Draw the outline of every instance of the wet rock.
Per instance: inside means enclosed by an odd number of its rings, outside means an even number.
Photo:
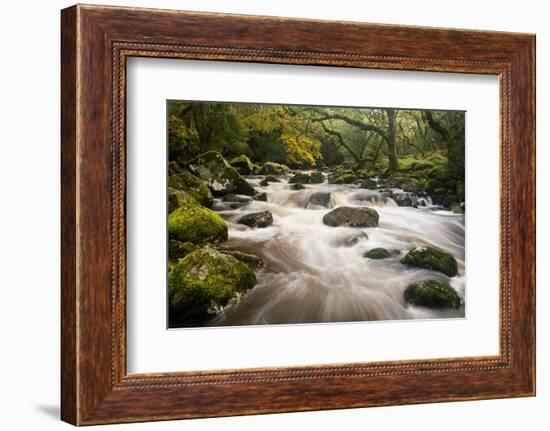
[[[311,177],[309,174],[301,173],[297,173],[287,181],[291,184],[298,184],[296,183],[303,184],[309,184],[311,181]]]
[[[366,252],[363,256],[364,257],[371,259],[385,259],[390,257],[395,256],[400,254],[400,251],[395,249],[393,250],[388,250],[384,248],[375,248]]]
[[[187,192],[202,205],[208,208],[211,208],[213,204],[213,197],[211,192],[205,182],[187,171],[183,171],[177,174],[169,175],[168,182],[169,187],[173,189]]]
[[[313,207],[321,207],[328,208],[330,205],[331,197],[331,193],[329,192],[316,192],[311,195],[309,199],[306,207],[308,208]]]
[[[291,171],[289,167],[283,164],[281,164],[273,162],[267,162],[262,165],[262,166],[259,171],[259,174],[266,175],[283,175],[288,173]]]
[[[378,213],[374,209],[365,207],[349,207],[343,206],[335,209],[330,212],[323,217],[323,223],[329,226],[335,227],[339,226],[356,227],[374,227],[378,225],[379,217]]]
[[[315,184],[323,183],[324,181],[324,175],[320,172],[312,172],[310,176],[310,183]]]
[[[234,257],[240,261],[244,263],[249,267],[254,270],[259,270],[264,266],[264,262],[258,257],[254,255],[238,251],[230,250],[222,250],[224,254],[228,254]]]
[[[268,186],[269,182],[270,183],[276,182],[275,183],[282,181],[280,179],[272,175],[267,175],[260,183],[260,185],[264,187]]]
[[[440,272],[450,277],[456,276],[458,272],[456,259],[450,254],[438,249],[431,247],[417,247],[409,251],[405,257],[401,259],[401,263],[411,266]]]
[[[222,200],[226,202],[230,202],[247,203],[251,202],[253,199],[252,197],[245,195],[230,194],[223,196]]]
[[[200,247],[196,245],[189,242],[183,242],[173,239],[169,239],[169,259],[171,261],[180,259],[184,257],[188,254],[196,250],[196,249]]]
[[[251,227],[263,228],[269,226],[273,223],[273,219],[272,214],[268,211],[259,212],[247,214],[239,218],[237,221],[238,224],[242,224]]]
[[[256,193],[255,189],[218,153],[214,151],[210,151],[200,155],[188,162],[188,169],[195,175],[204,181],[208,186],[214,195],[237,194],[242,194],[251,196]]]
[[[253,199],[258,201],[262,201],[266,202],[267,200],[267,193],[263,192],[261,193],[257,193],[259,194],[254,195]]]
[[[245,175],[250,175],[254,173],[257,167],[246,155],[241,155],[232,159],[229,164],[237,170],[240,174]]]
[[[296,184],[292,184],[291,187],[292,190],[301,190],[305,189],[305,186],[303,184],[299,183],[294,183]]]
[[[168,234],[170,239],[177,240],[184,243],[189,242],[195,244],[199,244],[207,242],[214,243],[227,240],[228,236],[227,228],[223,219],[218,214],[211,210],[202,206],[186,192],[178,191],[176,198],[178,207],[169,214],[168,219]]]
[[[352,247],[359,243],[359,242],[368,240],[368,236],[366,232],[362,232],[349,238],[344,241],[344,245],[347,247]]]
[[[405,302],[413,305],[434,308],[446,308],[459,309],[461,305],[461,301],[460,297],[456,291],[448,285],[436,280],[427,280],[419,283],[408,286],[404,292],[404,298]]]
[[[232,256],[210,248],[202,248],[187,255],[171,268],[168,276],[169,296],[169,320],[171,326],[194,326],[203,324],[222,312],[228,306],[238,301],[241,295],[253,287],[257,281],[253,271],[245,264]]]
[[[412,206],[413,204],[413,200],[409,194],[407,193],[393,193],[391,197],[397,204],[397,205],[401,207],[405,207]]]

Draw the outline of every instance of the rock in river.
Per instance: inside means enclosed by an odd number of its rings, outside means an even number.
[[[441,272],[450,277],[456,276],[458,271],[456,259],[450,254],[438,249],[431,247],[416,247],[416,248],[408,252],[406,256],[401,260],[401,263],[411,266]]]
[[[290,168],[286,165],[273,162],[265,162],[260,169],[259,173],[263,175],[282,175],[290,172]]]
[[[171,326],[193,326],[203,324],[222,312],[225,307],[238,300],[240,296],[255,285],[256,279],[253,271],[246,265],[234,257],[210,248],[202,248],[187,255],[177,263],[169,273],[168,279],[169,291],[169,313]]]
[[[323,217],[323,223],[329,226],[336,227],[340,226],[351,227],[375,227],[378,225],[379,217],[378,213],[374,209],[365,207],[349,207],[343,206],[335,209],[330,212]]]
[[[408,303],[418,306],[421,306],[433,308],[445,308],[460,309],[461,301],[460,297],[456,291],[448,285],[436,280],[427,280],[419,283],[408,286],[404,292],[404,300]]]
[[[218,153],[214,151],[210,151],[200,155],[188,162],[188,169],[195,175],[205,182],[215,195],[236,194],[242,194],[251,196],[256,193],[255,189]]]
[[[324,175],[320,172],[316,172],[318,171],[311,173],[310,177],[310,181],[312,184],[323,183],[324,181]]]
[[[366,252],[363,256],[364,257],[372,259],[383,259],[398,255],[400,254],[400,250],[388,250],[384,248],[375,248]]]
[[[344,241],[344,245],[347,247],[352,247],[359,243],[359,242],[368,240],[368,236],[366,232],[360,232],[360,233],[349,238],[348,238]]]
[[[202,205],[208,208],[211,208],[213,204],[213,197],[207,185],[200,179],[187,171],[184,171],[177,174],[173,174],[169,175],[168,183],[170,188],[187,192]]]
[[[311,181],[311,177],[309,174],[303,173],[297,173],[287,181],[289,182],[287,183],[294,184],[298,184],[296,183],[303,184],[309,184]]]
[[[258,257],[254,255],[245,253],[239,251],[233,250],[221,250],[222,252],[230,255],[234,257],[240,261],[244,263],[252,269],[257,270],[261,269],[264,265],[264,262]]]
[[[329,208],[331,199],[331,192],[314,192],[310,197],[307,204],[306,208],[311,208],[315,209],[319,207],[322,208]]]
[[[241,217],[237,221],[236,223],[246,225],[250,227],[254,227],[263,228],[269,226],[273,223],[273,219],[272,214],[268,211],[259,212],[247,214]]]
[[[232,166],[242,175],[250,175],[255,172],[258,167],[252,163],[250,159],[245,155],[241,155],[232,159],[229,163]]]
[[[228,239],[228,232],[224,221],[218,214],[211,210],[202,206],[188,194],[179,190],[177,194],[178,203],[178,208],[171,212],[168,217],[168,230],[169,238],[183,242],[189,242],[195,244],[200,244],[206,242],[219,242]]]

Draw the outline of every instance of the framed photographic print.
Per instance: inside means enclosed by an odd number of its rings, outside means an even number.
[[[535,39],[533,35],[80,5],[62,10],[62,420],[80,425],[526,396],[535,395]]]

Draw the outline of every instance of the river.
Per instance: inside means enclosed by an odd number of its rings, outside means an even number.
[[[211,325],[283,324],[441,318],[464,317],[464,307],[458,310],[434,309],[410,306],[403,301],[403,292],[408,285],[430,278],[446,281],[464,298],[465,288],[464,264],[465,256],[465,238],[464,215],[440,209],[432,205],[430,199],[422,199],[422,207],[400,207],[386,192],[361,188],[354,185],[336,185],[326,183],[305,185],[304,190],[294,190],[287,180],[292,175],[277,177],[282,181],[260,186],[263,176],[250,176],[246,178],[258,190],[267,194],[267,201],[253,201],[234,209],[229,203],[217,199],[213,208],[228,222],[229,239],[225,247],[258,256],[264,261],[264,267],[256,273],[258,284],[236,305],[229,308],[214,320]],[[451,279],[437,272],[413,268],[401,264],[400,260],[410,249],[426,245],[434,246],[450,253],[457,259],[459,274]],[[372,228],[329,227],[322,222],[323,216],[336,206],[367,206],[375,209],[380,215],[379,226]],[[242,215],[267,210],[273,214],[273,225],[265,228],[251,228],[235,223]],[[400,250],[400,255],[380,260],[374,260],[363,257],[364,252],[377,247]],[[316,192],[330,192],[328,208],[307,203]],[[352,245],[349,240],[366,231],[369,239],[361,238]]]

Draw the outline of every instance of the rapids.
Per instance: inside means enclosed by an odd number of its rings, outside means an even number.
[[[408,285],[428,278],[446,280],[464,299],[465,289],[464,265],[465,255],[465,240],[464,215],[442,210],[432,205],[429,199],[423,199],[420,207],[400,207],[383,191],[359,188],[354,185],[335,185],[325,182],[321,184],[306,184],[304,190],[292,190],[287,176],[280,176],[281,182],[260,186],[263,176],[250,176],[246,178],[258,191],[267,193],[267,202],[253,201],[234,209],[229,203],[217,199],[213,208],[226,220],[229,230],[229,240],[224,247],[259,256],[264,262],[264,268],[256,272],[258,283],[237,305],[229,308],[214,320],[210,325],[284,324],[384,320],[449,318],[464,317],[464,310],[440,310],[409,306],[403,301],[403,292]],[[409,250],[421,245],[430,245],[449,252],[458,260],[459,275],[450,279],[441,273],[408,267],[398,262]],[[332,209],[340,205],[373,207],[381,217],[377,228],[330,227],[323,224],[322,217]],[[269,210],[273,216],[273,225],[266,228],[249,228],[234,222],[244,214]],[[400,255],[381,260],[371,260],[362,256],[366,251],[378,247],[400,250]],[[308,204],[311,195],[317,192],[331,192],[329,208]],[[345,242],[363,231],[367,233],[368,239],[362,238],[351,247]]]

